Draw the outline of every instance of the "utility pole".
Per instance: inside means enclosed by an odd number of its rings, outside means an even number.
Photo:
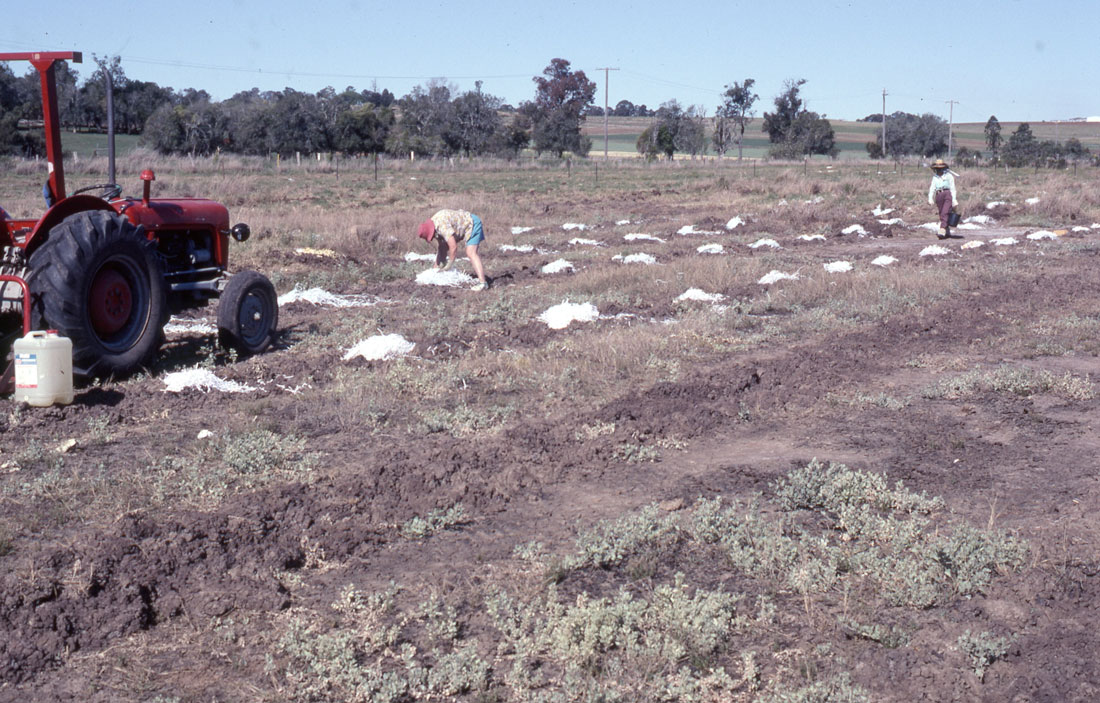
[[[605,98],[604,115],[605,137],[605,161],[608,160],[608,129],[609,107],[608,93],[609,77],[609,71],[615,70],[619,70],[619,68],[604,67],[595,69],[605,71]]]
[[[885,105],[887,93],[884,87],[882,94],[883,99],[882,116],[882,154],[885,159],[887,153],[886,148],[886,118]]]
[[[952,152],[952,140],[953,118],[953,106],[958,102],[954,100],[945,101],[950,105],[949,118],[948,149],[947,159],[950,160]]]

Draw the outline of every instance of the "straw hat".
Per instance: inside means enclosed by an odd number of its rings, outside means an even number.
[[[948,169],[949,167],[947,163],[941,158],[937,158],[929,167],[934,170],[943,169]]]

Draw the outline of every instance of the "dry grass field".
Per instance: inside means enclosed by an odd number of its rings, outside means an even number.
[[[71,406],[36,410],[0,400],[0,701],[742,701],[1085,701],[1100,697],[1098,452],[1100,448],[1100,172],[961,171],[959,186],[968,227],[944,242],[928,229],[927,170],[861,163],[761,164],[613,161],[555,163],[419,162],[283,164],[232,158],[216,162],[159,158],[138,150],[120,160],[125,191],[138,192],[140,168],[156,169],[155,195],[215,197],[252,228],[253,239],[233,249],[231,267],[263,270],[283,297],[278,347],[256,358],[234,359],[215,345],[212,308],[175,320],[156,366],[128,378],[90,380]],[[429,249],[415,237],[416,224],[441,207],[469,208],[485,220],[489,291],[423,283]],[[37,215],[41,172],[10,161],[0,176],[0,203],[16,217]],[[103,181],[102,160],[82,159],[69,187]],[[184,371],[227,389],[172,386]]]

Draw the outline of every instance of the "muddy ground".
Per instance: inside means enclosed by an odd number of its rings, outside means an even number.
[[[312,335],[361,314],[391,333],[422,312],[402,303],[414,299],[445,310],[474,294],[462,289],[416,287],[411,277],[425,265],[390,261],[411,275],[334,292],[367,293],[384,301],[371,308],[337,310],[299,302],[282,308],[279,347],[261,357],[213,366],[220,376],[259,385],[247,396],[193,390],[165,394],[163,374],[201,362],[210,336],[172,336],[163,363],[147,376],[83,387],[72,407],[21,410],[4,400],[4,457],[19,455],[32,439],[44,447],[78,436],[63,469],[100,475],[99,489],[125,495],[129,478],[170,454],[191,452],[198,431],[261,426],[300,437],[317,459],[312,481],[277,480],[204,504],[119,505],[115,514],[72,518],[79,511],[63,504],[43,515],[43,502],[11,488],[0,500],[10,526],[0,563],[0,700],[283,700],[297,697],[269,667],[266,633],[284,612],[323,611],[345,584],[400,584],[414,594],[443,593],[475,634],[484,629],[478,597],[486,583],[515,581],[515,546],[535,541],[566,550],[580,529],[656,502],[672,513],[701,497],[771,495],[776,479],[816,458],[874,472],[944,499],[952,516],[980,527],[991,526],[1028,541],[1027,562],[999,574],[988,588],[905,616],[920,624],[908,645],[892,648],[840,632],[836,621],[821,614],[781,620],[755,640],[764,650],[807,651],[828,640],[822,671],[836,659],[872,700],[1087,701],[1100,697],[1098,616],[1100,400],[980,390],[964,397],[927,397],[921,390],[963,370],[1008,364],[1094,379],[1100,377],[1100,340],[1086,339],[1056,355],[1024,344],[1043,319],[1072,312],[1095,323],[1100,304],[1100,229],[1040,242],[1023,237],[1038,227],[991,226],[947,243],[949,257],[918,256],[936,237],[911,226],[879,227],[867,216],[868,236],[829,233],[826,242],[798,245],[782,226],[759,221],[731,234],[721,226],[734,213],[684,210],[673,215],[658,209],[633,226],[597,225],[578,236],[609,240],[635,228],[668,239],[668,244],[637,242],[632,250],[652,252],[666,263],[693,256],[703,242],[724,242],[731,258],[762,256],[743,244],[767,235],[798,251],[804,278],[820,277],[821,263],[848,259],[864,270],[881,254],[894,255],[902,272],[934,271],[957,285],[953,296],[836,329],[812,330],[783,345],[761,345],[686,361],[676,378],[625,387],[595,403],[536,404],[521,393],[507,402],[518,410],[492,431],[465,437],[339,422],[343,373],[376,373],[387,361],[345,361],[311,350]],[[410,339],[423,360],[503,349],[534,350],[562,342],[590,327],[551,330],[537,321],[489,321],[437,327]],[[480,301],[550,280],[538,269],[560,255],[487,249],[484,258],[496,282]],[[1011,636],[1009,650],[979,678],[953,646],[964,629]],[[652,324],[679,313],[670,299],[602,311],[605,330]],[[468,519],[425,540],[404,539],[399,526],[461,502]],[[615,448],[651,437],[676,438],[655,461],[632,461]],[[497,242],[553,242],[568,257],[564,234],[548,226]],[[340,265],[283,253],[269,255],[268,266],[290,270]],[[56,465],[29,462],[4,476],[9,486],[39,478]],[[754,279],[718,291],[740,302],[766,295]],[[601,594],[598,571],[566,585]],[[706,237],[674,234],[687,223],[723,233]],[[850,397],[907,399],[901,409],[886,402],[837,400]],[[670,579],[673,565],[657,565],[649,579]],[[610,250],[586,267],[615,267]],[[467,691],[462,700],[507,700]],[[980,275],[989,264],[1015,275]],[[996,247],[990,240],[1010,236],[1020,243]],[[978,251],[959,248],[971,239],[986,242]],[[580,437],[578,427],[614,427]],[[93,421],[106,428],[98,440],[89,435]],[[465,393],[494,393],[490,381]],[[418,403],[413,390],[397,400]],[[661,275],[640,265],[639,276]]]

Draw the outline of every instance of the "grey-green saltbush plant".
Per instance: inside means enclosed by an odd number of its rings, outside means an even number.
[[[425,517],[415,516],[401,526],[401,534],[410,539],[422,539],[454,526],[467,522],[468,518],[463,505],[459,503],[446,510],[434,510]]]
[[[681,538],[675,515],[662,515],[663,511],[654,503],[616,520],[603,522],[579,535],[576,542],[576,550],[563,561],[564,568],[573,569],[588,567],[608,567],[617,565],[643,550],[660,551],[670,546]]]
[[[984,674],[992,664],[1006,655],[1014,638],[996,637],[990,631],[974,634],[968,629],[957,639],[957,649],[967,655],[971,668],[978,677],[980,681],[984,681]]]

